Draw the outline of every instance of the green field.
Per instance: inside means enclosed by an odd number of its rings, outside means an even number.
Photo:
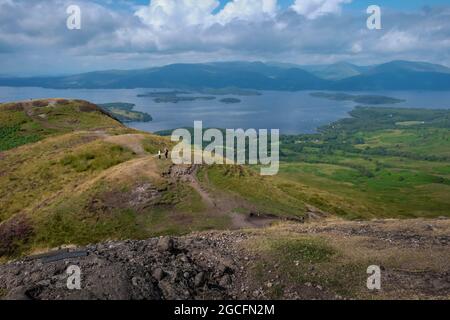
[[[348,212],[347,216],[364,218],[371,217],[422,217],[450,216],[450,111],[442,110],[380,108],[365,108],[359,107],[352,112],[352,118],[339,121],[321,129],[318,135],[285,136],[282,143],[283,163],[281,167],[281,176],[287,180],[299,181],[343,197],[366,208],[366,210],[355,212]],[[407,122],[407,126],[398,124]]]

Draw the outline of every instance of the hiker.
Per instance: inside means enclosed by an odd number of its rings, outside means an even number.
[[[167,148],[165,148],[165,158],[168,159],[169,157],[169,149]]]
[[[158,158],[161,159],[162,158],[162,154],[161,150],[158,150]]]

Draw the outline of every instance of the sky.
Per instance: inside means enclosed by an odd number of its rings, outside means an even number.
[[[326,64],[344,61],[362,65],[376,64],[394,60],[413,60],[444,64],[450,67],[450,0],[203,0],[0,0],[0,75],[54,75],[113,69],[137,69],[176,63],[196,63],[216,61],[274,61],[304,65],[311,64]],[[369,5],[378,5],[381,9],[382,30],[369,30],[365,24],[369,16],[366,11]],[[77,5],[81,11],[81,30],[69,30],[66,25],[69,15],[66,11],[70,5]]]

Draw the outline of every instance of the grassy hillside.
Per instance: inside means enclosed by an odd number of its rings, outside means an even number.
[[[249,239],[240,245],[240,249],[250,256],[248,266],[251,270],[248,281],[253,291],[262,286],[265,291],[265,299],[367,299],[371,300],[392,299],[449,299],[448,287],[440,284],[447,284],[446,279],[450,254],[446,240],[449,233],[449,220],[426,220],[422,219],[404,220],[378,220],[367,222],[355,222],[330,219],[306,224],[280,224],[270,228],[252,231]],[[382,266],[382,291],[367,291],[367,268],[371,265]]]
[[[349,212],[364,208],[356,206],[345,197],[326,190],[319,185],[315,186],[304,182],[300,179],[292,179],[284,175],[283,169],[280,175],[273,177],[261,177],[257,168],[246,168],[230,166],[212,166],[203,168],[199,177],[206,187],[215,192],[222,192],[246,199],[252,205],[245,207],[236,206],[236,211],[247,214],[254,213],[267,216],[275,215],[284,218],[295,220],[304,220],[310,212],[325,212],[344,216]]]
[[[154,157],[158,150],[172,147],[169,139],[127,128],[96,106],[84,101],[52,99],[0,105],[0,259],[72,244],[81,245],[113,239],[138,239],[167,234],[184,234],[197,230],[239,228],[261,226],[248,219],[249,213],[274,220],[280,218],[299,221],[312,216],[334,215],[348,219],[429,217],[450,216],[450,173],[449,110],[417,110],[386,108],[356,108],[351,117],[323,128],[317,135],[286,136],[282,138],[282,159],[280,175],[273,177],[261,177],[256,167],[238,166],[204,166],[197,168],[174,167],[171,161]]]
[[[38,141],[53,135],[87,129],[94,130],[100,130],[104,128],[121,127],[120,123],[109,117],[105,116],[104,112],[94,105],[84,101],[72,101],[60,99],[51,99],[47,100],[38,100],[15,103],[9,103],[1,105],[0,112],[0,151],[4,151],[29,143]]]
[[[262,178],[251,167],[245,170],[218,166],[203,168],[204,179],[209,188],[226,192],[246,198],[256,206],[252,209],[262,213],[301,218],[313,210],[317,210],[349,219],[437,217],[450,215],[450,110],[443,110],[357,107],[351,114],[352,117],[338,121],[320,129],[320,133],[294,136],[283,136],[281,143],[281,159],[280,172],[276,177]]]
[[[159,150],[171,146],[168,139],[128,129],[94,105],[83,101],[53,100],[42,100],[0,105],[1,132],[0,175],[0,257],[12,256],[69,244],[85,244],[110,239],[143,238],[153,235],[185,233],[189,231],[224,227],[228,221],[223,217],[208,217],[200,198],[187,183],[175,182],[163,176],[170,165],[169,161],[156,159],[154,155]]]

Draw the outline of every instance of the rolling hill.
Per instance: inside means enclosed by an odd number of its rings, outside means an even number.
[[[260,63],[253,63],[235,62],[233,63],[191,64],[175,64],[157,68],[123,71],[100,71],[64,77],[36,78],[0,78],[0,85],[7,86],[37,86],[51,88],[158,88],[187,88],[191,89],[206,88],[223,88],[230,87],[247,88],[263,90],[295,90],[318,89],[326,86],[327,82],[303,70],[295,68],[287,69],[273,67]]]
[[[362,74],[341,80],[333,84],[333,89],[338,90],[430,90],[450,90],[450,69],[444,66],[420,62],[394,61],[373,67]]]
[[[450,90],[450,71],[448,67],[421,62],[394,61],[382,65],[362,67],[346,63],[341,63],[325,66],[298,67],[294,65],[254,62],[223,62],[200,64],[176,64],[153,68],[134,70],[120,70],[100,71],[68,76],[20,78],[0,77],[0,86],[32,86],[61,89],[76,88],[100,89],[137,88],[175,88],[198,89],[210,88],[217,89],[230,87],[260,90],[297,91],[302,90],[343,90],[354,91],[363,90],[367,91],[386,90]]]
[[[158,159],[157,152],[171,147],[170,139],[130,129],[126,127],[94,104],[79,100],[48,99],[0,104],[0,259],[69,244],[80,245],[112,239],[142,239],[163,234],[183,234],[198,230],[250,227],[276,219],[303,219],[308,210],[303,199],[297,199],[287,194],[281,187],[264,180],[251,170],[239,167],[216,172],[217,179],[222,175],[230,178],[244,176],[249,183],[260,181],[268,191],[255,198],[245,193],[240,194],[207,192],[196,177],[199,168],[187,166],[174,166],[170,160]],[[253,212],[263,213],[276,213],[273,218],[247,222],[245,214]]]
[[[171,147],[170,139],[127,128],[94,104],[79,100],[48,99],[1,104],[0,112],[0,256],[11,256],[66,244],[84,244],[111,239],[138,239],[165,234],[183,234],[194,230],[260,227],[277,220],[303,221],[309,217],[333,215],[353,219],[381,217],[435,217],[448,214],[448,149],[448,111],[438,110],[357,108],[352,114],[355,119],[344,119],[326,128],[318,135],[287,136],[282,138],[282,159],[280,175],[273,177],[261,177],[257,168],[242,166],[176,166],[169,160],[155,158],[158,150]]]
[[[386,72],[423,72],[434,73],[432,72],[439,73],[450,74],[450,68],[441,65],[433,64],[425,62],[416,62],[397,60],[386,63],[368,68],[368,70],[364,73],[370,74],[374,74]]]
[[[321,78],[328,80],[340,80],[354,76],[360,75],[367,71],[370,67],[359,66],[349,63],[345,62],[342,62],[329,65],[305,66],[301,66],[301,68]]]
[[[46,99],[0,104],[0,299],[209,299],[213,298],[254,299],[373,299],[404,298],[448,299],[449,219],[450,167],[449,110],[357,107],[348,118],[322,128],[317,135],[282,136],[280,175],[273,177],[262,177],[255,166],[179,166],[166,159],[155,157],[156,151],[173,146],[169,139],[128,128],[95,105],[81,100]],[[66,268],[70,263],[83,267],[83,290],[65,290]],[[377,292],[367,291],[367,266],[375,264],[383,266],[383,291]],[[23,261],[4,262],[27,256]]]

